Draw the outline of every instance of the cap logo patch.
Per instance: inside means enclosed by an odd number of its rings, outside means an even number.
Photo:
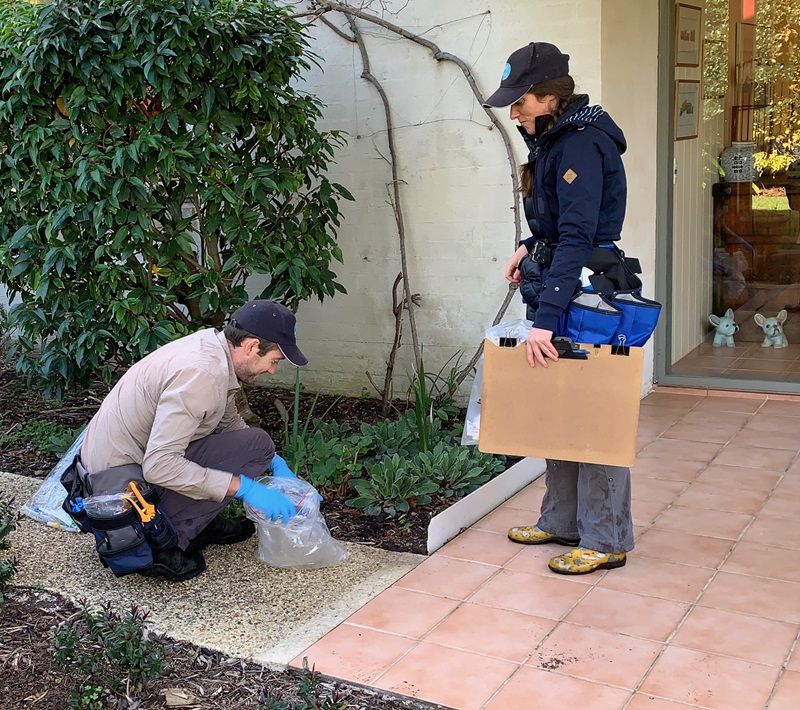
[[[573,169],[569,169],[564,173],[563,178],[568,184],[572,184],[577,177],[577,173],[572,170]]]
[[[503,80],[507,79],[510,75],[512,70],[510,63],[506,63],[505,67],[503,72],[502,79]]]

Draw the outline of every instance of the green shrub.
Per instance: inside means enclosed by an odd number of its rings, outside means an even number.
[[[363,508],[366,515],[378,515],[383,512],[392,517],[398,513],[404,513],[415,507],[428,504],[431,499],[430,494],[438,491],[438,484],[419,475],[413,463],[396,454],[381,459],[368,470],[368,477],[351,480],[350,485],[358,494],[346,503],[357,508]]]
[[[25,424],[18,429],[14,429],[0,436],[0,446],[15,443],[31,444],[39,453],[47,454],[64,455],[83,429],[72,429],[56,422],[50,421],[33,421]]]
[[[79,603],[79,610],[53,630],[52,641],[56,661],[79,674],[82,679],[80,686],[70,692],[70,708],[104,708],[109,705],[108,696],[113,696],[123,690],[130,695],[140,691],[147,683],[161,675],[165,667],[166,657],[163,637],[152,637],[144,625],[149,614],[133,606],[122,615],[114,610],[110,602],[97,610],[92,609],[86,601]]]
[[[344,137],[317,129],[322,104],[296,87],[311,64],[306,27],[279,0],[147,0],[59,0],[34,7],[23,0],[1,2],[0,57],[0,280],[17,300],[8,314],[20,337],[9,347],[18,369],[56,398],[66,386],[87,386],[94,377],[112,381],[117,367],[125,367],[162,344],[196,329],[222,326],[227,315],[249,298],[243,284],[253,273],[270,276],[258,297],[278,299],[294,309],[302,301],[345,291],[330,266],[343,257],[334,237],[340,221],[338,199],[353,199],[343,187],[327,180],[325,172]]]
[[[10,549],[10,542],[8,538],[16,528],[19,518],[19,513],[13,507],[13,498],[6,498],[4,493],[0,490],[0,553],[3,553]],[[16,572],[16,563],[14,559],[2,555],[0,558],[0,607],[4,600],[3,589],[6,587]]]
[[[759,174],[770,175],[777,175],[785,172],[793,162],[793,158],[791,155],[760,152],[754,153],[755,166]]]
[[[420,476],[433,481],[438,485],[438,492],[446,498],[453,497],[460,498],[471,493],[500,473],[505,469],[505,457],[498,457],[480,452],[476,447],[466,447],[438,442],[431,452],[421,452],[415,462]]]

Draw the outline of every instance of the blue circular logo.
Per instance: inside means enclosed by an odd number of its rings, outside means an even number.
[[[502,76],[502,80],[503,80],[507,79],[510,75],[512,70],[510,63],[506,63],[504,71]]]

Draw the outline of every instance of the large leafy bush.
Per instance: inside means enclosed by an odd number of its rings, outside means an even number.
[[[109,381],[116,365],[127,365],[161,344],[197,328],[221,325],[227,314],[247,299],[243,283],[253,273],[270,275],[261,297],[277,299],[294,308],[302,300],[343,291],[329,265],[342,257],[333,235],[339,222],[338,197],[350,197],[344,188],[328,181],[324,174],[342,137],[316,128],[320,103],[297,89],[300,73],[310,66],[304,27],[272,0],[59,0],[33,9],[20,0],[4,0],[0,29],[0,280],[18,300],[8,314],[20,337],[11,350],[20,370],[41,379],[49,393],[58,395],[66,384],[85,384],[98,374]]]

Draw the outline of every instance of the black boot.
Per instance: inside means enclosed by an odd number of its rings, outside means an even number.
[[[190,542],[187,548],[187,552],[201,551],[210,545],[226,545],[243,541],[251,537],[256,532],[255,524],[250,520],[244,517],[234,518],[224,518],[217,516]]]
[[[153,565],[140,571],[139,574],[148,577],[160,577],[169,581],[178,582],[186,581],[195,577],[202,573],[206,568],[205,559],[200,551],[184,551],[177,547],[173,547],[168,549],[159,551],[153,553]]]

